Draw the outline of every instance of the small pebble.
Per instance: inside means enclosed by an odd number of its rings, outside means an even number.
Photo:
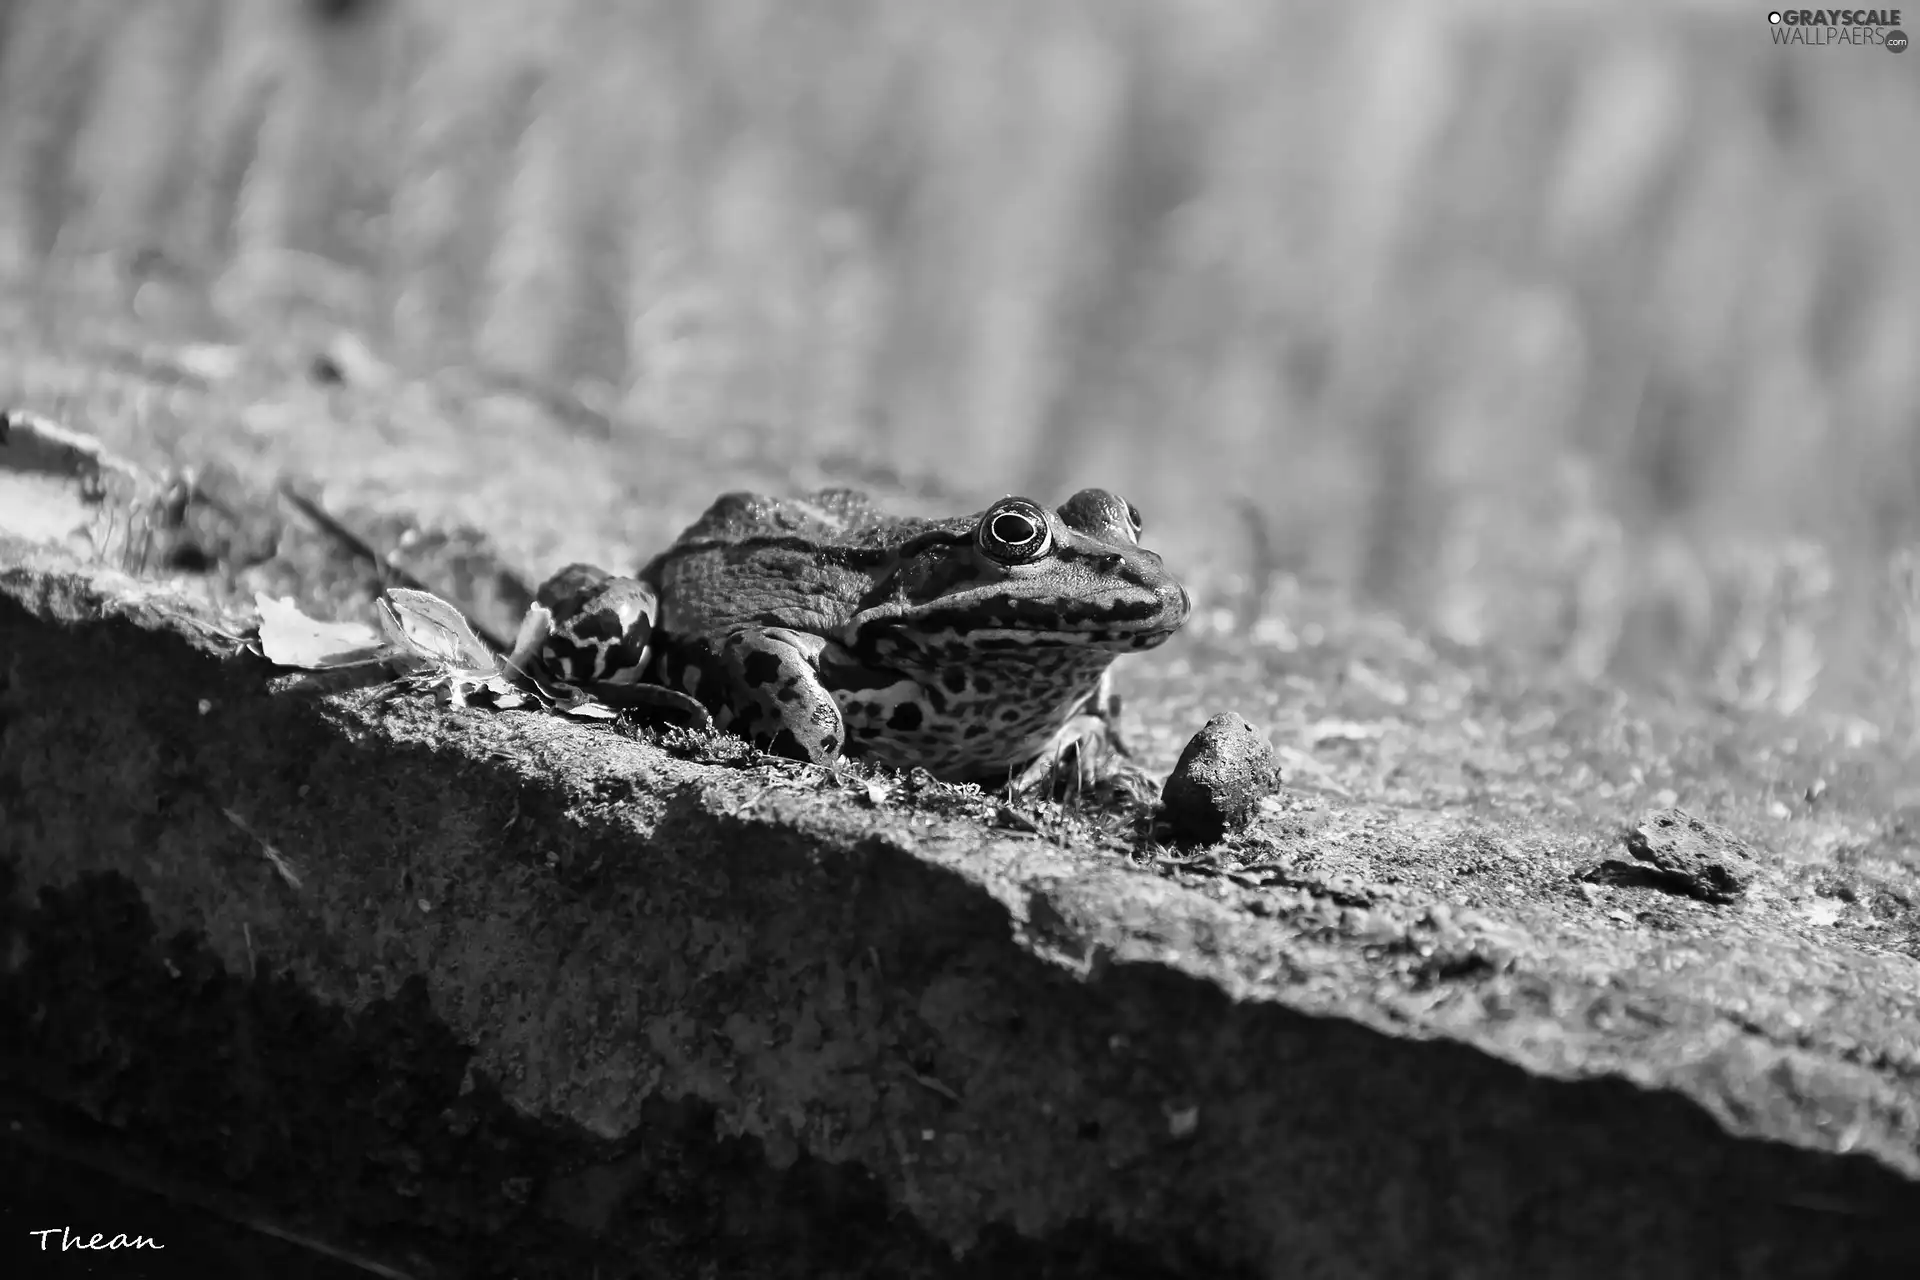
[[[1215,715],[1188,744],[1162,791],[1163,811],[1176,839],[1185,844],[1210,844],[1247,828],[1256,817],[1261,801],[1279,787],[1282,775],[1275,751],[1267,738],[1237,713]]]

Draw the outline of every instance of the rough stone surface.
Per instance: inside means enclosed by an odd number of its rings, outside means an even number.
[[[1239,714],[1230,711],[1214,716],[1189,742],[1161,791],[1164,814],[1177,840],[1192,844],[1213,843],[1249,827],[1258,811],[1259,803],[1279,785],[1281,773],[1272,744]]]
[[[1283,882],[1237,904],[1137,869],[1103,851],[1001,839],[909,804],[864,809],[806,770],[724,769],[676,759],[643,742],[544,716],[453,711],[372,688],[319,694],[231,656],[155,591],[13,547],[0,554],[1,790],[8,885],[0,1021],[12,1086],[85,1117],[143,1159],[432,1274],[671,1275],[714,1260],[727,1275],[1204,1274],[1829,1275],[1920,1260],[1916,965],[1908,956],[1834,951],[1757,920],[1702,921],[1687,946],[1616,970],[1603,950],[1541,946],[1521,921],[1433,905],[1410,917],[1382,891]]]

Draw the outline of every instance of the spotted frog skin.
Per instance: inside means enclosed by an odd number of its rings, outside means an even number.
[[[1108,491],[1089,489],[1052,510],[1025,498],[1006,498],[979,514],[942,520],[889,517],[853,490],[825,490],[800,500],[728,493],[633,579],[605,578],[608,605],[588,605],[580,618],[601,648],[581,652],[605,681],[642,667],[647,681],[689,693],[710,709],[716,722],[779,754],[826,764],[845,752],[952,780],[1000,779],[1055,750],[1080,719],[1108,710],[1107,674],[1114,657],[1158,646],[1183,624],[1191,610],[1188,594],[1155,554],[1138,546],[1141,519],[1132,507]]]

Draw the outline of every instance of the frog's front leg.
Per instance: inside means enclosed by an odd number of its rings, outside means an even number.
[[[774,754],[821,764],[832,763],[842,752],[845,734],[840,711],[818,676],[818,656],[828,642],[824,638],[785,628],[742,629],[726,634],[704,659],[688,663],[679,673],[679,683],[713,710],[717,726],[733,731]]]

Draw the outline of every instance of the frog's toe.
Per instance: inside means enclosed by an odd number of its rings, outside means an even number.
[[[1016,794],[1032,791],[1048,783],[1057,785],[1070,779],[1084,786],[1091,785],[1097,773],[1095,756],[1102,753],[1103,734],[1095,717],[1079,716],[1065,724],[1041,752],[1013,777],[1008,789]]]
[[[1083,789],[1090,788],[1123,764],[1129,754],[1112,721],[1100,714],[1086,712],[1070,718],[1051,738],[1044,749],[1009,781],[1009,790],[1016,795],[1042,788],[1054,789],[1068,784]]]
[[[736,723],[750,741],[768,753],[790,759],[819,764],[830,764],[840,756],[844,744],[837,716],[831,725],[821,724],[816,717],[798,725],[786,719],[762,720],[759,727],[750,730]]]
[[[788,727],[783,725],[769,738],[763,739],[759,744],[767,753],[789,759],[813,763],[829,763],[833,757],[819,755],[819,744],[806,744]]]

